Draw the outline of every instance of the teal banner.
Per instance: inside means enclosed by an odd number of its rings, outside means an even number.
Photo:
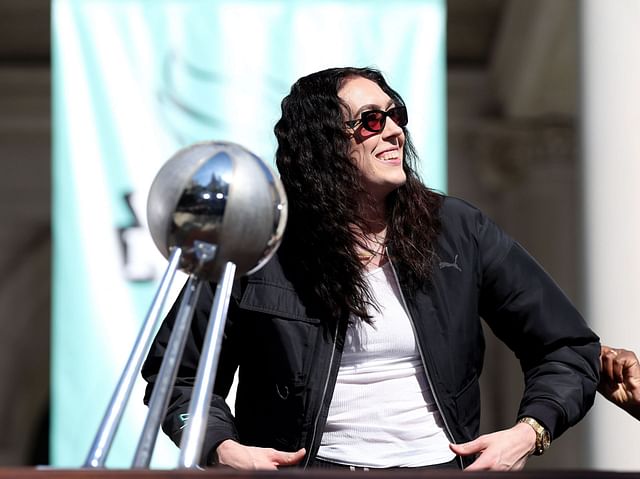
[[[422,160],[421,175],[427,184],[444,192],[446,183],[445,140],[445,1],[441,0],[352,1],[218,0],[53,0],[52,5],[53,110],[53,249],[52,402],[51,462],[54,466],[75,467],[82,465],[149,306],[166,263],[153,244],[146,226],[146,195],[157,171],[179,148],[202,140],[235,141],[272,163],[276,146],[272,129],[280,114],[279,104],[297,77],[332,66],[371,66],[380,69],[406,101],[410,112],[410,132]],[[135,387],[107,463],[109,467],[129,467],[147,411],[142,401],[145,386],[140,379]],[[156,467],[176,467],[177,449],[160,433],[152,465]]]

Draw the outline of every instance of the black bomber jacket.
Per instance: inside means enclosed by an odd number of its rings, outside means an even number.
[[[484,344],[480,316],[514,353],[521,363],[525,385],[518,416],[532,416],[544,425],[554,439],[580,420],[593,403],[599,374],[599,340],[561,290],[528,253],[480,211],[461,200],[445,196],[441,209],[442,229],[437,242],[437,260],[433,266],[432,282],[416,291],[406,287],[402,272],[393,261],[393,251],[389,252],[414,329],[427,377],[450,440],[459,444],[479,436],[480,407],[479,377],[483,366]],[[305,446],[307,455],[301,466],[312,465],[319,446],[338,371],[346,324],[337,323],[335,331],[327,329],[327,323],[309,312],[286,277],[276,254],[262,269],[238,282],[232,294],[204,443],[201,464],[211,463],[216,446],[225,439],[234,439],[243,444],[293,451]],[[163,426],[164,431],[179,445],[215,287],[207,284],[201,293]],[[178,300],[159,330],[141,374],[149,382],[145,402],[149,397],[164,353],[178,305]],[[234,417],[225,401],[237,367],[239,376]]]

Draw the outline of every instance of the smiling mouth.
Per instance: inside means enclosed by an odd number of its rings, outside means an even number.
[[[383,152],[376,156],[379,160],[386,161],[390,161],[399,160],[400,158],[399,151],[397,150],[393,150],[389,151]]]

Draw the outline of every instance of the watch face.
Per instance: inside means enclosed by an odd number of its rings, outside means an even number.
[[[541,455],[549,448],[550,444],[550,435],[548,431],[536,420],[532,418],[528,417],[521,418],[518,422],[523,422],[529,424],[535,431],[536,435],[536,439],[534,455]]]

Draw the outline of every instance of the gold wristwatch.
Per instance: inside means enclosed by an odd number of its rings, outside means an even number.
[[[534,449],[533,455],[541,456],[549,447],[551,440],[549,431],[541,424],[535,419],[530,417],[523,417],[518,420],[518,423],[525,423],[531,426],[534,430],[536,434],[535,451]]]

